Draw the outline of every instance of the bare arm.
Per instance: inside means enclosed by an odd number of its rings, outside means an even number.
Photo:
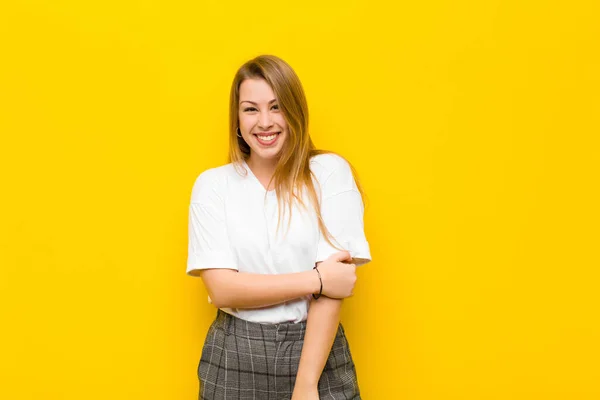
[[[259,308],[277,304],[311,294],[319,292],[320,282],[316,271],[312,270],[297,273],[277,274],[261,274],[240,272],[230,269],[206,269],[199,272],[214,305],[219,308],[223,307],[236,308]]]
[[[307,326],[295,385],[294,392],[299,394],[304,393],[308,390],[316,390],[321,375],[332,347],[338,328],[342,304],[342,300],[325,297],[321,297],[317,300],[312,300],[310,306],[308,314]]]
[[[317,300],[311,300],[308,314],[306,331],[293,393],[292,400],[301,399],[318,399],[318,383],[330,353],[338,329],[343,299],[338,299],[326,297],[321,297]],[[323,263],[317,263],[318,267]]]
[[[350,255],[346,250],[332,255],[322,262],[318,263],[321,277],[313,270],[293,273],[279,274],[262,274],[242,272],[227,268],[213,268],[193,270],[191,274],[202,278],[212,301],[216,307],[243,308],[262,308],[319,292],[322,281],[323,287],[323,295],[332,298],[344,298],[350,296],[356,280],[355,265],[341,262],[350,259]]]

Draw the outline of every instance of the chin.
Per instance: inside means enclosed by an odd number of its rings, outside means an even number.
[[[259,158],[267,160],[273,160],[278,159],[281,153],[281,149],[266,151],[262,150],[256,151],[253,153]]]

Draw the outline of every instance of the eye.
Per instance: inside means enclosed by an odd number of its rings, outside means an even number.
[[[272,106],[272,109],[279,110],[279,106],[276,104]]]
[[[245,112],[257,111],[258,110],[254,107],[248,107],[244,109],[244,113]]]

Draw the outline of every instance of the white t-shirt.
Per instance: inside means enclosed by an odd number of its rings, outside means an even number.
[[[319,262],[339,251],[327,243],[320,233],[317,216],[305,193],[304,201],[308,208],[308,212],[295,202],[292,208],[292,220],[286,236],[288,218],[287,205],[282,213],[280,227],[277,233],[278,206],[275,190],[267,191],[244,161],[241,167],[249,172],[244,176],[239,174],[232,163],[204,171],[197,177],[192,190],[189,214],[187,274],[196,269],[225,268],[251,273],[274,274],[300,272],[312,269]],[[321,154],[311,158],[310,167],[316,177],[315,188],[320,199],[322,216],[326,226],[342,248],[348,250],[358,266],[371,261],[370,248],[365,236],[363,220],[364,206],[349,165],[343,158],[334,154]],[[222,310],[245,320],[262,323],[300,322],[307,319],[311,294],[301,298],[260,309],[222,308]]]

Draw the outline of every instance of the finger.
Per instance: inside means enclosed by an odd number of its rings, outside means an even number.
[[[349,260],[352,258],[349,252],[347,251],[341,251],[336,253],[332,256],[334,260],[340,262],[345,260]]]

